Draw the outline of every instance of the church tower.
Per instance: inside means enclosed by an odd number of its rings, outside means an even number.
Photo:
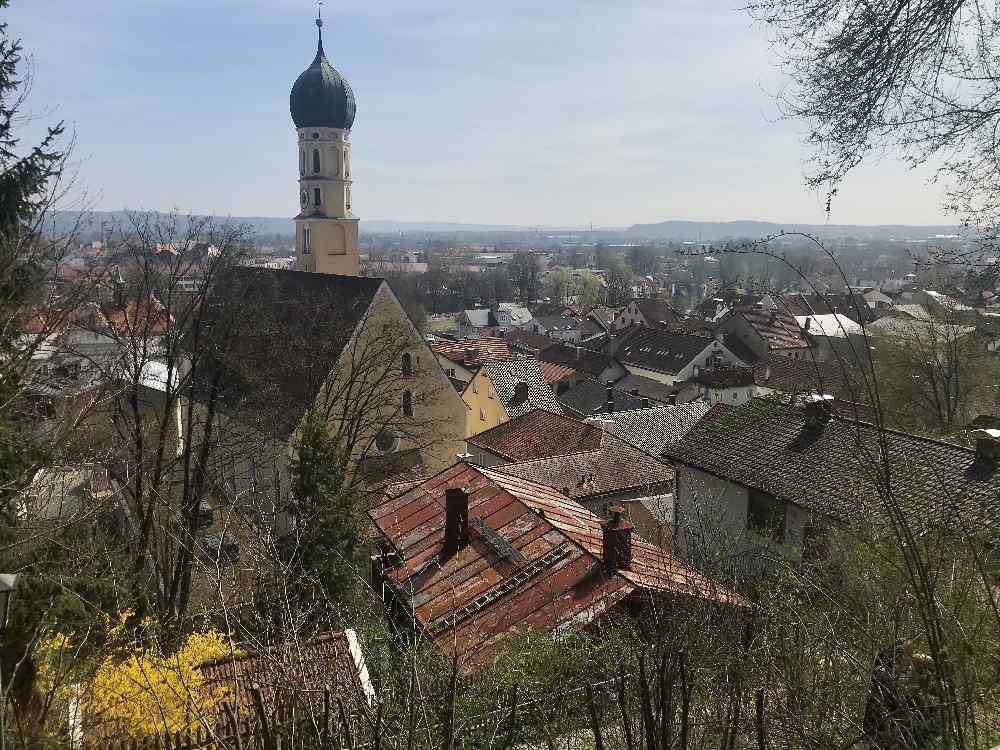
[[[360,271],[358,236],[358,219],[352,212],[351,146],[350,133],[356,110],[354,94],[349,84],[329,63],[323,50],[322,31],[322,16],[316,19],[319,37],[316,55],[312,63],[296,80],[290,93],[290,114],[297,130],[300,211],[296,218],[296,270],[357,276]]]

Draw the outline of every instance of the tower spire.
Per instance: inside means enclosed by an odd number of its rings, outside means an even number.
[[[318,51],[322,52],[322,28],[323,24],[322,15],[322,10],[323,0],[317,0],[317,17],[315,21],[318,31]]]

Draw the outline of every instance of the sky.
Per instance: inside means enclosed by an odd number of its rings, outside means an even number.
[[[505,224],[523,226],[617,226],[671,220],[942,224],[941,187],[929,184],[930,170],[912,172],[890,155],[860,170],[843,186],[828,218],[822,196],[804,187],[804,124],[780,120],[775,95],[785,84],[763,30],[732,0],[345,0],[328,0],[324,7],[324,47],[331,62],[352,84],[358,103],[353,139],[354,211],[363,219]],[[32,57],[31,110],[43,118],[64,119],[74,130],[78,188],[93,208],[172,210],[228,216],[293,216],[298,210],[296,134],[287,109],[290,86],[316,53],[315,3],[309,0],[14,0],[1,15]]]

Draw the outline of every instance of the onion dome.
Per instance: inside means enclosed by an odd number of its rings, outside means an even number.
[[[354,94],[349,84],[333,67],[326,58],[322,43],[322,18],[317,18],[316,23],[319,30],[319,37],[317,53],[311,65],[301,73],[293,85],[290,96],[290,113],[296,127],[324,127],[344,129],[350,129],[354,123],[356,107]]]

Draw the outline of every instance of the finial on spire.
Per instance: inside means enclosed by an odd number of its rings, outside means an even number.
[[[322,15],[322,10],[323,0],[317,0],[317,17],[315,22],[318,29],[319,38],[318,43],[321,50],[322,47],[322,28],[323,24]]]

